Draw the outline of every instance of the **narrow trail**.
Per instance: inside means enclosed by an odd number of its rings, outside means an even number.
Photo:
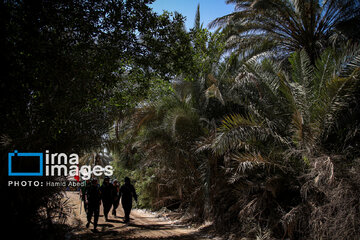
[[[121,204],[119,206],[117,210],[117,215],[115,218],[109,211],[109,221],[105,223],[102,206],[100,208],[100,213],[97,230],[99,231],[95,233],[91,230],[93,227],[92,223],[88,230],[85,226],[87,221],[84,209],[80,212],[80,201],[78,192],[66,192],[66,199],[71,209],[68,223],[73,226],[77,226],[77,230],[69,235],[68,239],[126,239],[144,239],[148,240],[157,239],[164,239],[168,240],[173,239],[182,239],[187,240],[200,239],[209,239],[200,236],[199,229],[191,228],[181,224],[162,218],[160,218],[150,213],[141,210],[133,209],[131,213],[131,220],[130,224],[126,224],[122,221],[124,216]]]

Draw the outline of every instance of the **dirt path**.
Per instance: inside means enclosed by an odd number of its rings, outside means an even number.
[[[187,240],[198,239],[209,239],[200,236],[198,229],[190,228],[184,225],[158,217],[153,214],[140,210],[133,209],[131,213],[131,223],[126,225],[123,221],[123,213],[121,203],[118,208],[116,217],[112,216],[111,210],[109,214],[109,222],[105,222],[102,207],[100,209],[100,215],[98,225],[98,232],[96,233],[92,232],[93,225],[91,224],[88,230],[85,226],[86,222],[86,215],[83,208],[80,215],[80,201],[78,192],[66,192],[66,198],[71,208],[69,223],[74,226],[78,226],[78,230],[69,234],[68,239],[145,239],[149,240],[154,239],[183,239]]]

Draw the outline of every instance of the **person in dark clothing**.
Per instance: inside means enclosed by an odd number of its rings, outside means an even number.
[[[120,200],[120,188],[118,180],[115,179],[113,182],[113,198],[114,196],[113,207],[112,213],[116,218],[116,210],[119,204]]]
[[[101,197],[103,204],[103,209],[104,213],[105,221],[108,221],[108,214],[110,210],[113,203],[113,186],[114,185],[110,184],[110,179],[109,177],[105,177],[103,184],[100,189],[101,191]]]
[[[82,187],[81,185],[80,194],[81,200],[83,201],[84,207],[85,212],[87,213],[88,209],[88,206],[86,200],[86,194],[87,190],[90,186],[91,185],[91,181],[90,180],[86,180],[85,182],[84,180]]]
[[[94,224],[93,222],[94,227],[94,231],[98,231],[96,229],[98,221],[100,204],[101,204],[101,195],[100,188],[97,182],[97,178],[93,178],[91,182],[91,186],[88,187],[86,193],[86,201],[88,210],[87,213],[87,221],[86,227],[88,228],[90,224],[92,216],[94,215]]]
[[[120,191],[121,200],[122,206],[124,210],[125,216],[125,223],[129,222],[130,220],[130,214],[132,206],[132,198],[134,198],[137,203],[137,195],[134,187],[130,182],[130,178],[126,177],[125,178],[125,184],[121,186]]]

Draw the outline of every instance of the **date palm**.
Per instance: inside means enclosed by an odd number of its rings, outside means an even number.
[[[309,166],[310,161],[315,155],[324,153],[324,149],[339,150],[341,146],[337,149],[327,146],[329,137],[333,132],[337,137],[338,144],[347,138],[347,145],[356,148],[359,127],[358,118],[359,110],[355,111],[360,87],[360,49],[355,47],[342,54],[329,49],[322,53],[313,66],[305,50],[293,53],[290,58],[291,70],[284,70],[278,62],[266,59],[262,61],[252,59],[244,64],[240,71],[232,90],[233,100],[246,106],[247,114],[231,114],[225,117],[216,132],[203,139],[197,151],[211,151],[222,162],[224,171],[220,172],[222,181],[217,181],[213,186],[216,205],[215,214],[219,216],[216,220],[217,224],[224,225],[229,224],[228,219],[236,219],[245,224],[241,225],[242,231],[246,232],[248,228],[255,227],[250,224],[255,222],[261,226],[277,226],[281,221],[285,232],[291,239],[295,239],[295,235],[303,236],[292,224],[307,214],[303,204],[304,200],[300,196],[299,190],[303,185],[299,178]],[[347,130],[346,125],[352,126]]]
[[[355,103],[360,86],[360,50],[358,46],[350,48],[343,54],[337,53],[333,50],[329,49],[322,53],[313,66],[305,50],[292,54],[289,60],[291,64],[291,72],[283,71],[278,63],[270,60],[260,62],[253,60],[245,63],[239,75],[233,88],[234,96],[238,96],[238,101],[247,105],[248,115],[246,116],[235,114],[225,117],[222,124],[218,129],[217,136],[209,147],[219,154],[223,154],[239,150],[251,153],[252,156],[264,156],[258,159],[262,159],[277,147],[283,149],[305,151],[309,153],[317,149],[328,137],[332,132],[342,128],[345,120],[342,115],[347,111],[351,115],[350,106]]]
[[[232,3],[236,5],[236,11],[232,13],[214,20],[210,26],[220,26],[227,37],[227,47],[243,59],[248,59],[254,56],[262,56],[266,53],[281,58],[288,57],[289,53],[299,50],[304,49],[313,65],[322,50],[339,41],[339,39],[348,40],[352,38],[357,41],[359,40],[359,31],[352,27],[360,23],[360,4],[358,0],[327,0],[323,1],[315,0],[227,0],[227,3]]]

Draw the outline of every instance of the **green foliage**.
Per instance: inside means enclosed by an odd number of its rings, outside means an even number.
[[[139,180],[138,185],[140,194],[143,195],[142,206],[156,208],[171,205],[184,198],[184,194],[191,194],[186,192],[187,173],[186,168],[189,164],[194,164],[191,155],[191,149],[193,142],[201,132],[199,124],[199,118],[196,112],[192,107],[191,97],[180,98],[175,92],[160,99],[151,107],[144,107],[139,109],[128,118],[123,120],[126,125],[131,125],[130,129],[122,132],[116,141],[113,140],[109,142],[110,149],[118,152],[119,159],[118,160],[117,171],[121,174],[128,173],[129,170],[124,170],[118,166],[123,166],[127,169],[131,169],[132,176]],[[120,146],[119,151],[110,146]],[[175,175],[168,175],[169,172],[175,172]],[[183,173],[180,169],[184,169]]]
[[[237,230],[240,236],[274,238],[309,239],[313,236],[328,237],[320,223],[326,222],[335,236],[334,226],[341,223],[343,233],[347,231],[355,234],[357,227],[347,220],[346,224],[331,220],[332,213],[342,217],[345,211],[328,210],[341,207],[338,199],[351,199],[345,204],[352,218],[356,219],[356,209],[350,204],[357,201],[343,193],[349,190],[341,187],[349,176],[350,167],[339,167],[338,173],[329,157],[330,153],[352,156],[344,165],[359,167],[352,158],[360,153],[357,151],[359,122],[359,46],[344,42],[351,37],[344,27],[347,21],[357,20],[357,13],[351,12],[360,5],[350,6],[353,1],[340,2],[334,1],[319,2],[315,1],[227,1],[237,3],[237,12],[216,20],[215,23],[223,24],[223,31],[210,32],[201,26],[198,6],[194,27],[187,36],[190,41],[189,61],[184,65],[186,70],[167,76],[171,79],[171,86],[164,83],[159,75],[152,75],[153,84],[148,92],[148,96],[118,119],[110,133],[108,145],[112,152],[117,154],[117,176],[129,175],[138,180],[136,186],[143,196],[142,206],[157,209],[164,207],[188,212],[192,220],[212,220],[216,229],[226,232]],[[234,50],[237,55],[223,55],[226,48]],[[350,196],[357,196],[358,192],[352,188]],[[343,180],[335,184],[335,175]],[[342,178],[343,170],[346,176]]]
[[[275,225],[291,216],[296,223],[311,228],[304,219],[310,216],[303,208],[301,201],[307,201],[306,197],[302,200],[297,188],[308,189],[312,178],[304,186],[299,180],[303,174],[314,169],[313,163],[319,154],[323,154],[327,151],[336,152],[343,152],[343,138],[329,140],[330,135],[341,136],[352,136],[353,129],[348,129],[348,133],[344,135],[344,125],[350,124],[349,119],[340,117],[342,113],[347,112],[358,98],[359,82],[359,48],[356,46],[344,52],[339,52],[329,49],[322,53],[315,66],[310,64],[310,60],[305,51],[295,52],[289,59],[292,68],[288,71],[279,67],[278,63],[267,59],[262,61],[249,61],[245,64],[236,80],[237,84],[233,88],[239,95],[238,101],[246,106],[247,114],[231,114],[225,117],[215,133],[201,142],[201,151],[208,150],[224,158],[225,172],[223,176],[230,180],[228,184],[218,183],[227,199],[218,195],[218,202],[228,201],[220,207],[220,212],[228,208],[235,209],[243,223],[253,221],[264,226]],[[292,232],[286,232],[292,239],[303,238],[303,229],[292,226],[292,222],[284,222],[284,226]],[[330,174],[330,179],[333,170],[330,162],[316,162],[316,164],[329,164],[326,169],[320,170],[315,181],[323,174]],[[217,220],[221,226],[226,226],[228,219],[236,216],[229,213],[225,217]],[[350,119],[352,126],[357,127],[357,122]],[[289,204],[297,206],[288,211]],[[356,140],[352,137],[351,145],[356,144]],[[291,195],[293,199],[287,199],[286,194]],[[349,231],[355,231],[355,227],[349,227]],[[249,224],[243,229],[248,229],[253,226]],[[315,188],[314,191],[329,192]],[[336,200],[332,200],[334,205],[338,204]],[[244,198],[248,200],[234,200]],[[287,212],[285,216],[281,211]],[[233,194],[233,188],[237,189]]]
[[[225,45],[222,33],[218,32],[211,33],[208,29],[204,28],[193,28],[190,33],[192,37],[192,43],[194,51],[193,58],[194,63],[192,75],[190,80],[205,78],[207,78],[207,75],[216,72],[220,59],[220,58],[224,51]]]
[[[142,55],[137,57],[137,62],[144,68],[146,72],[151,72],[155,69],[157,74],[158,74],[166,80],[170,80],[177,75],[186,74],[192,71],[191,70],[193,65],[192,55],[193,51],[190,44],[190,37],[188,33],[186,33],[184,25],[184,17],[177,12],[171,13],[164,11],[164,13],[154,20],[156,24],[157,28],[149,28],[146,32],[141,33],[139,42],[146,57],[145,59]]]
[[[336,236],[348,232],[356,236],[358,190],[353,186],[360,182],[354,173],[359,165],[352,159],[359,156],[359,99],[360,49],[346,40],[358,41],[358,31],[349,32],[348,26],[359,20],[358,2],[354,0],[344,1],[228,0],[238,6],[236,11],[213,22],[223,27],[213,33],[201,25],[199,5],[196,14],[194,28],[187,32],[184,28],[184,19],[180,14],[165,12],[160,15],[153,13],[145,1],[128,0],[124,1],[68,1],[2,2],[0,17],[4,33],[1,38],[5,70],[1,84],[3,118],[1,118],[1,151],[4,157],[9,150],[31,151],[48,149],[52,151],[80,151],[106,147],[114,156],[115,177],[122,182],[125,175],[131,178],[139,194],[139,207],[157,209],[164,207],[185,211],[194,220],[212,220],[217,230],[229,231],[235,229],[243,236],[267,238],[271,237],[297,239],[328,238],[325,226]],[[24,211],[23,226],[29,226],[29,216],[37,216],[39,207],[49,208],[49,196],[55,196],[55,192],[38,193],[35,200],[31,191],[15,191],[15,200],[8,204],[18,214],[9,221],[14,224]],[[342,208],[342,199],[351,217],[341,222],[333,221],[333,213],[344,218],[346,211]],[[341,164],[335,163],[330,153],[343,155]],[[344,228],[338,233],[333,228],[339,224]],[[231,50],[234,54],[228,55],[225,50]]]
[[[197,30],[201,28],[202,28],[202,24],[200,24],[200,4],[198,4],[196,14],[195,16],[194,29]]]
[[[50,152],[79,152],[103,147],[102,143],[114,119],[132,109],[138,102],[156,94],[171,91],[170,87],[166,83],[170,76],[186,71],[186,63],[191,64],[191,50],[189,37],[183,29],[183,17],[178,14],[174,17],[167,14],[158,17],[147,4],[152,0],[100,1],[4,1],[0,3],[1,36],[0,40],[2,57],[4,62],[0,87],[1,95],[1,106],[0,133],[2,162],[1,179],[7,178],[6,154],[15,149],[26,152],[50,150]],[[30,234],[38,227],[33,227],[42,221],[44,216],[39,215],[38,208],[44,208],[52,212],[49,200],[59,189],[46,190],[38,194],[18,189],[11,192],[8,196],[6,204],[15,213],[8,219],[11,226],[21,225],[30,228],[23,231]],[[51,229],[51,218],[41,228]]]
[[[146,96],[151,81],[157,78],[155,74],[165,75],[180,71],[180,66],[164,69],[161,64],[152,66],[149,73],[149,67],[153,60],[153,55],[159,54],[164,55],[163,50],[173,48],[175,53],[186,57],[186,48],[181,52],[177,51],[188,41],[185,33],[183,42],[177,43],[178,31],[182,25],[182,17],[178,14],[174,20],[168,15],[156,16],[143,1],[103,1],[99,3],[83,1],[69,2],[54,1],[48,2],[31,2],[15,3],[11,2],[3,3],[2,23],[5,27],[2,42],[4,47],[5,69],[1,90],[4,97],[1,104],[4,115],[1,133],[12,139],[14,148],[29,149],[33,148],[40,149],[60,148],[69,151],[71,147],[78,150],[99,144],[100,136],[106,132],[114,113],[133,106]],[[157,31],[157,38],[145,46],[138,39],[138,35],[144,36]],[[176,56],[170,54],[171,59],[165,59],[172,64]],[[19,129],[18,133],[9,129]],[[110,8],[112,14],[107,14]]]
[[[208,105],[211,98],[215,98],[224,105],[224,100],[220,91],[220,82],[214,76],[219,75],[219,61],[224,49],[222,34],[209,32],[198,24],[190,33],[186,33],[191,41],[190,50],[191,60],[182,66],[187,70],[180,73],[172,80],[171,86],[156,78],[153,87],[151,87],[147,98],[140,102],[133,111],[129,112],[129,116],[120,118],[111,135],[108,145],[113,152],[118,153],[118,162],[128,169],[133,169],[132,172],[140,172],[145,179],[150,179],[148,173],[143,170],[137,171],[134,165],[141,169],[153,169],[151,180],[152,187],[144,187],[139,185],[143,194],[151,199],[151,207],[158,208],[165,206],[172,208],[176,206],[188,206],[189,202],[196,201],[192,196],[194,188],[201,188],[201,173],[198,169],[202,163],[193,156],[195,141],[208,130],[202,126],[199,114]],[[200,189],[197,193],[200,206],[203,193]],[[147,36],[142,39],[153,40]],[[199,12],[197,18],[200,23]],[[167,60],[167,64],[172,62]]]
[[[344,39],[351,39],[355,41],[359,41],[359,31],[352,33],[348,30],[352,25],[359,22],[359,2],[355,0],[338,1],[338,0],[321,1],[315,0],[303,1],[281,0],[270,1],[264,0],[230,0],[226,2],[236,6],[236,11],[232,13],[214,20],[211,25],[218,26],[222,28],[227,40],[227,48],[231,50],[242,62],[252,58],[259,58],[274,57],[283,59],[293,52],[304,49],[313,65],[315,60],[325,48],[336,45],[341,49]]]
[[[153,199],[151,193],[155,191],[154,187],[156,183],[155,178],[154,172],[155,174],[156,169],[150,167],[144,169],[124,167],[119,160],[120,159],[116,159],[113,163],[115,171],[113,176],[122,184],[124,183],[124,178],[129,177],[137,192],[138,196],[138,202],[137,207],[142,208],[151,209],[153,206]]]
[[[262,122],[262,128],[268,129],[260,139],[261,141],[273,135],[273,141],[288,148],[293,148],[293,143],[301,150],[314,151],[320,142],[326,139],[326,135],[329,130],[342,124],[336,121],[339,112],[349,107],[349,103],[354,101],[356,96],[355,92],[358,87],[357,65],[350,62],[357,61],[358,49],[353,50],[352,60],[342,57],[345,55],[327,49],[316,62],[316,67],[312,66],[305,51],[295,52],[289,59],[292,67],[290,73],[283,72],[276,64],[268,60],[260,62],[254,61],[245,64],[244,72],[239,75],[235,91],[241,92],[242,98],[238,101],[246,101],[249,112],[258,122]],[[223,126],[219,129],[222,135],[225,130],[238,129],[236,137],[232,132],[230,135],[240,140],[243,133],[242,129],[248,125],[243,120],[243,116],[230,116],[224,119]],[[226,140],[236,146],[242,146],[235,141]],[[254,132],[248,135],[256,138],[259,134]],[[253,130],[253,126],[249,124],[249,130]],[[239,125],[233,123],[244,123]],[[342,73],[346,70],[347,74]]]

